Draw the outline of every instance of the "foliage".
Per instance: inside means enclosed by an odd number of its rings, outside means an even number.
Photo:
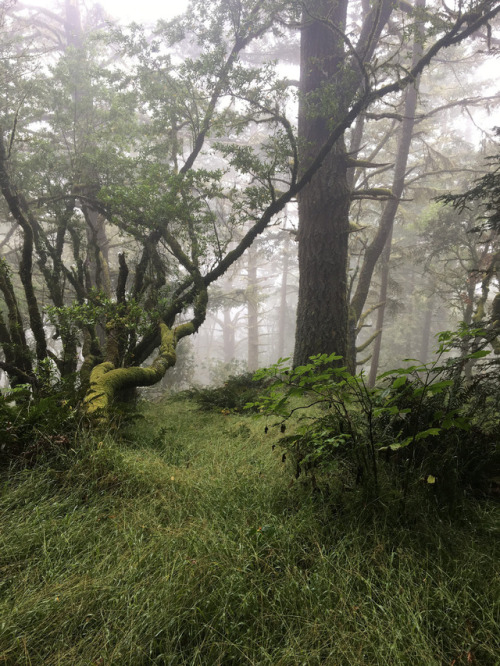
[[[220,385],[227,381],[230,377],[244,375],[247,371],[247,362],[240,360],[234,358],[230,361],[226,362],[218,359],[210,359],[208,363],[208,367],[209,383],[213,385]]]
[[[451,504],[465,490],[486,491],[500,464],[500,454],[496,437],[491,425],[500,411],[498,395],[499,365],[496,361],[477,368],[472,380],[462,376],[464,367],[488,355],[488,351],[481,348],[458,356],[448,356],[459,344],[462,349],[467,337],[479,335],[477,330],[465,329],[458,334],[442,333],[436,359],[427,365],[408,358],[410,365],[381,374],[377,387],[368,389],[363,374],[353,377],[345,368],[332,365],[341,359],[336,355],[318,355],[311,358],[309,364],[291,369],[285,366],[287,358],[254,374],[258,381],[271,380],[272,384],[266,393],[249,407],[281,418],[275,425],[284,433],[290,424],[292,432],[279,440],[280,445],[293,456],[297,475],[308,472],[315,486],[318,478],[340,478],[347,488],[359,483],[378,496],[380,476],[386,478],[407,497],[409,490],[416,489],[423,483],[432,488],[432,497]],[[296,417],[305,409],[305,415]]]
[[[77,393],[62,386],[53,387],[50,393],[34,398],[29,385],[19,385],[11,389],[3,389],[0,395],[0,431],[2,435],[0,447],[0,466],[17,459],[30,464],[48,455],[52,455],[60,449],[69,448],[73,444],[75,433],[81,423],[77,410]]]
[[[450,204],[460,213],[469,208],[474,209],[474,205],[479,201],[481,206],[481,214],[478,218],[479,225],[474,229],[477,231],[488,229],[494,230],[498,233],[500,230],[500,155],[496,154],[487,158],[490,168],[486,174],[476,180],[473,186],[465,192],[460,194],[449,194],[437,197],[437,200]],[[500,137],[500,128],[496,128],[497,137]]]
[[[224,383],[219,387],[191,388],[183,394],[192,399],[199,405],[202,410],[209,411],[221,411],[225,413],[234,412],[242,412],[251,402],[256,400],[267,383],[264,379],[258,382],[254,381],[254,376],[252,372],[228,377]]]
[[[285,469],[258,422],[235,415],[207,414],[185,401],[147,406],[144,419],[128,432],[134,446],[117,444],[110,436],[95,439],[81,435],[77,446],[32,469],[12,470],[4,477],[0,499],[0,660],[11,666],[38,666],[106,664],[125,666],[232,664],[286,665],[365,664],[372,666],[407,664],[438,666],[444,664],[494,666],[498,660],[498,511],[493,503],[469,501],[459,519],[451,523],[436,511],[427,516],[419,507],[403,522],[392,509],[377,517],[355,494],[344,494],[341,499],[311,494],[299,483],[291,484]],[[175,445],[184,455],[172,460],[168,450]],[[163,443],[151,440],[164,427]]]
[[[261,56],[297,39],[300,8],[295,2],[238,2],[193,0],[184,15],[158,25],[152,33],[136,25],[122,30],[111,28],[98,6],[80,18],[80,2],[67,2],[53,12],[8,2],[1,17],[0,168],[2,214],[11,223],[4,240],[10,266],[1,271],[0,287],[6,307],[0,317],[1,365],[12,383],[29,382],[48,355],[56,362],[61,378],[75,373],[81,356],[86,382],[92,373],[101,399],[97,407],[104,412],[115,395],[131,386],[157,381],[175,362],[175,348],[180,339],[197,331],[206,317],[207,290],[238,260],[315,175],[330,152],[341,144],[346,130],[368,108],[383,110],[385,99],[393,110],[397,95],[420,74],[440,51],[460,43],[497,15],[500,10],[492,0],[474,1],[465,15],[428,10],[427,24],[432,23],[427,51],[411,70],[400,66],[411,26],[420,18],[409,9],[383,0],[379,11],[348,12],[348,22],[334,27],[347,32],[339,42],[339,67],[328,59],[339,85],[310,91],[311,114],[328,112],[324,138],[299,165],[299,153],[304,153],[294,125],[294,85],[273,60],[263,63]],[[175,327],[169,354],[151,373],[136,372],[162,343],[161,326]],[[383,183],[374,183],[370,193],[388,195]],[[42,304],[49,302],[50,327],[46,325]],[[391,38],[377,43],[389,24]],[[111,238],[119,239],[122,250],[117,254]],[[88,399],[86,409],[97,408],[95,400]],[[342,169],[350,168],[342,157]]]
[[[193,2],[184,16],[159,26],[152,36],[138,26],[106,32],[98,19],[85,25],[79,14],[79,3],[66,3],[66,16],[51,12],[38,17],[35,9],[12,8],[0,37],[0,50],[8,55],[3,64],[14,84],[5,89],[0,110],[0,178],[2,185],[2,212],[12,223],[5,240],[23,251],[6,253],[10,264],[0,265],[0,290],[6,306],[0,316],[0,342],[5,358],[0,361],[11,382],[29,381],[48,355],[55,360],[61,378],[77,372],[78,358],[83,356],[82,382],[91,385],[84,409],[105,411],[117,393],[158,381],[176,361],[175,347],[182,338],[194,334],[205,320],[209,286],[225,273],[296,193],[297,153],[295,134],[286,116],[290,93],[274,64],[251,66],[241,60],[254,41],[273,28],[277,14],[287,10],[279,3],[258,3],[228,10],[227,3],[216,0],[207,15],[204,3]],[[10,58],[9,37],[16,32],[33,44],[29,52],[39,54],[43,66],[30,71],[19,56]],[[138,371],[157,349],[160,353],[153,372]],[[163,350],[163,325],[171,330],[168,359]],[[46,56],[47,43],[56,38],[59,47]],[[108,241],[111,236],[120,239],[120,252]],[[24,335],[27,320],[34,344]],[[284,192],[279,201],[275,198],[278,184]],[[46,313],[52,326],[44,326]]]

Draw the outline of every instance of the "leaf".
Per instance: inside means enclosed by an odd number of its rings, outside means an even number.
[[[393,382],[392,387],[394,389],[396,389],[400,387],[406,383],[407,381],[407,377],[405,376],[400,376]]]
[[[476,358],[482,358],[489,355],[491,352],[487,350],[479,350],[477,351],[472,353],[467,356],[471,359]]]
[[[418,441],[426,438],[430,436],[436,436],[440,434],[441,430],[440,428],[430,428],[428,429],[418,433],[415,438],[416,441]]]
[[[453,380],[441,380],[443,381],[436,382],[432,384],[428,387],[429,392],[433,395],[437,394],[441,392],[446,388],[453,385],[454,384]]]
[[[426,482],[429,484],[435,484],[436,482],[436,477],[432,475],[429,474],[426,479]]]

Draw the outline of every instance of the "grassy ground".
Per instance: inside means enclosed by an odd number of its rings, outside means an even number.
[[[200,412],[187,401],[148,406],[144,419],[135,424],[128,443],[115,444],[111,437],[80,439],[76,449],[47,464],[13,474],[3,483],[0,501],[0,664],[19,665],[229,665],[233,664],[310,665],[492,665],[500,663],[498,620],[498,513],[492,503],[470,503],[453,523],[414,509],[412,521],[397,522],[395,510],[373,514],[350,494],[340,501],[320,496],[292,478],[260,421],[245,417]]]

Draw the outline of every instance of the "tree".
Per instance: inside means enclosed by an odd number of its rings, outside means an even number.
[[[106,408],[114,396],[126,389],[156,383],[175,362],[175,349],[180,339],[196,332],[205,318],[209,286],[224,274],[296,192],[297,154],[293,129],[285,114],[287,93],[271,66],[257,69],[240,63],[239,57],[246,47],[272,27],[279,7],[258,3],[237,9],[224,3],[213,3],[208,16],[206,5],[194,2],[186,18],[163,26],[152,41],[141,34],[127,36],[126,50],[118,43],[127,64],[104,67],[102,62],[109,57],[109,46],[101,44],[101,62],[89,58],[89,39],[99,53],[99,37],[77,35],[47,76],[39,77],[37,93],[16,112],[12,98],[4,116],[0,161],[0,177],[3,196],[23,247],[20,265],[5,269],[4,298],[13,297],[11,313],[19,312],[25,300],[36,345],[36,360],[26,340],[13,339],[20,323],[10,319],[2,326],[4,350],[21,349],[29,360],[28,368],[6,358],[3,366],[12,378],[28,380],[37,388],[37,371],[49,357],[63,376],[76,369],[77,349],[84,355],[79,380],[90,385],[84,402],[89,413]],[[172,62],[171,45],[183,41],[185,34],[198,45],[200,54],[179,64]],[[118,235],[124,248],[115,259],[106,253],[107,237],[97,229],[96,221],[106,220],[107,235]],[[53,305],[47,312],[53,328],[49,331],[36,293],[41,281],[48,289]],[[268,129],[255,149],[239,139],[256,127]],[[17,268],[24,292],[21,299],[9,290],[8,278]],[[62,342],[62,351],[49,352],[46,337],[55,334]],[[286,191],[278,196],[275,179],[285,173],[290,183]],[[158,356],[147,368],[141,365],[158,347]],[[236,244],[237,228],[246,230]],[[31,130],[38,118],[42,126]],[[36,163],[42,172],[32,171]]]
[[[449,194],[439,197],[440,201],[452,205],[459,216],[458,226],[470,234],[474,232],[480,236],[478,247],[472,247],[469,238],[462,240],[462,249],[465,245],[469,264],[468,287],[464,317],[465,323],[487,323],[485,337],[494,343],[495,353],[500,353],[500,346],[496,340],[499,334],[500,318],[500,292],[498,291],[500,270],[500,249],[498,243],[500,228],[500,158],[498,154],[489,157],[490,170],[475,182],[471,188],[460,194]],[[475,287],[479,282],[481,286],[480,296],[475,299]],[[488,307],[488,299],[494,286],[494,296]],[[458,253],[459,261],[463,262],[459,248]],[[500,129],[496,127],[496,134],[500,137]]]
[[[362,3],[362,11],[353,16],[354,5],[345,0],[332,3],[321,0],[306,3],[302,17],[299,134],[301,153],[301,168],[306,168],[328,147],[328,152],[321,166],[301,193],[299,200],[299,257],[300,279],[294,364],[304,364],[311,355],[319,353],[336,353],[342,355],[353,371],[355,367],[348,329],[355,330],[366,295],[357,292],[350,328],[347,278],[349,223],[349,211],[352,195],[348,174],[349,168],[357,166],[378,166],[356,160],[362,133],[353,133],[353,154],[346,152],[345,130],[363,111],[384,98],[393,103],[393,95],[418,80],[419,75],[441,49],[457,44],[477,31],[499,12],[497,2],[478,2],[456,12],[423,9],[422,4],[415,7],[380,0],[371,7],[366,3]],[[404,50],[410,34],[416,35],[417,45],[422,39],[419,27],[424,20],[432,25],[432,34],[427,35],[428,48],[418,55],[418,48],[412,49],[417,56],[412,63],[406,64]],[[392,226],[387,215],[376,243],[371,248],[370,266],[365,273],[371,274]],[[368,196],[400,197],[401,188],[396,185],[394,191],[372,192]],[[402,21],[403,16],[410,19],[409,26]],[[360,122],[355,129],[363,129]]]

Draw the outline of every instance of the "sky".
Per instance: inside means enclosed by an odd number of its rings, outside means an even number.
[[[107,13],[121,22],[126,23],[134,21],[140,23],[154,22],[156,20],[161,18],[168,19],[183,11],[187,5],[187,0],[83,0],[83,4],[89,7],[95,4],[99,4],[103,6]],[[47,8],[53,8],[58,0],[25,0],[24,4],[35,6],[41,6]]]

